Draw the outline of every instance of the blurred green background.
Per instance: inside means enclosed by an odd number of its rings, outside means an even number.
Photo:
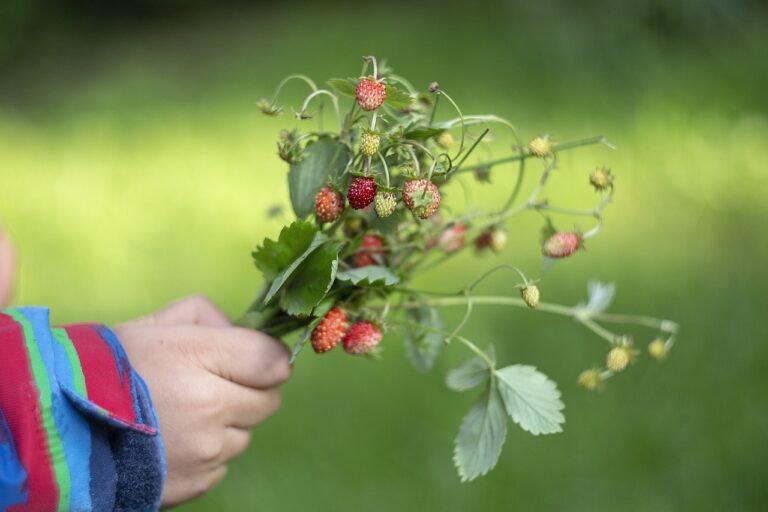
[[[719,1],[450,2],[333,4],[302,2],[258,6],[254,3],[144,0],[127,7],[85,0],[60,2],[9,0],[0,9],[0,220],[15,238],[22,262],[18,303],[50,305],[55,321],[120,321],[145,313],[185,294],[205,293],[234,316],[243,311],[260,282],[248,252],[266,236],[276,236],[284,220],[267,220],[265,210],[277,201],[287,207],[286,167],[275,155],[276,132],[295,123],[289,114],[275,120],[261,116],[254,104],[286,74],[302,71],[318,81],[358,74],[362,54],[385,56],[398,72],[422,87],[435,79],[470,113],[496,113],[514,120],[525,139],[548,132],[561,141],[604,133],[619,148],[590,147],[567,152],[546,196],[574,206],[590,207],[596,199],[585,178],[597,165],[608,164],[617,176],[617,199],[608,209],[605,229],[582,253],[547,272],[540,285],[545,300],[572,305],[584,299],[589,278],[619,283],[613,311],[643,313],[679,320],[683,329],[671,357],[659,365],[645,357],[597,393],[584,392],[574,384],[579,371],[603,360],[606,344],[568,319],[528,311],[487,308],[474,316],[466,335],[481,345],[495,343],[500,362],[534,364],[558,382],[567,406],[565,432],[550,437],[533,437],[512,426],[499,463],[489,476],[460,485],[451,461],[453,439],[473,397],[450,392],[442,386],[445,371],[469,355],[459,346],[448,346],[432,374],[412,371],[396,335],[387,337],[383,362],[353,359],[338,351],[321,358],[303,353],[284,392],[282,412],[257,429],[249,452],[231,466],[229,478],[212,493],[180,511],[300,510],[575,510],[594,511],[765,510],[768,505],[768,351],[765,325],[768,206],[768,16],[759,2]],[[455,291],[493,263],[514,262],[536,277],[542,268],[538,244],[539,216],[532,212],[509,223],[510,244],[504,255],[479,258],[469,254],[420,278],[420,287]],[[472,185],[474,200],[499,202],[510,185],[514,166],[497,169],[493,186]],[[483,292],[516,294],[511,276],[483,285]],[[507,133],[497,128],[493,152],[500,156],[510,145]],[[459,187],[447,190],[448,204],[460,211],[464,205]],[[653,331],[631,330],[642,347],[654,337]],[[297,106],[302,91],[294,85],[284,100]],[[557,217],[558,226],[570,229],[575,219]]]

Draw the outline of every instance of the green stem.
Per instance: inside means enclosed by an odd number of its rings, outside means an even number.
[[[584,316],[581,309],[552,303],[541,302],[534,310],[576,318],[579,322],[584,318],[590,320],[614,323],[639,325],[660,330],[669,333],[677,333],[679,328],[678,324],[670,320],[647,316],[600,313],[595,313],[588,316]],[[462,296],[435,298],[424,301],[408,301],[394,307],[405,309],[412,309],[422,307],[439,307],[462,306],[466,304],[466,297]],[[522,298],[503,296],[472,296],[473,305],[488,305],[511,306],[530,309]],[[406,293],[413,293],[409,290],[400,290]]]
[[[603,136],[592,137],[553,145],[552,150],[556,152],[599,143],[604,144],[611,148],[615,147]],[[467,172],[467,170],[482,169],[488,168],[505,163],[523,160],[533,157],[532,153],[524,152],[519,154],[475,165],[470,169],[465,169],[461,172]]]
[[[475,141],[459,162],[454,168],[451,174],[458,172],[461,166],[472,153],[485,136],[489,133],[490,129],[486,128],[483,132]]]

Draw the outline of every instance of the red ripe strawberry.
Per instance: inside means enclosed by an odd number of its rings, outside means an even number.
[[[351,354],[365,354],[370,352],[375,349],[380,342],[383,336],[381,330],[376,326],[370,322],[366,321],[359,321],[352,325],[347,332],[343,339],[344,350]]]
[[[347,193],[347,196],[350,206],[355,209],[363,209],[370,205],[373,201],[376,193],[377,187],[374,179],[370,177],[357,177],[352,180]]]
[[[348,319],[346,313],[341,308],[335,307],[328,312],[318,324],[313,331],[311,337],[311,341],[313,348],[316,353],[321,353],[326,352],[334,348],[343,338],[348,328]]]
[[[387,252],[383,248],[383,241],[381,237],[374,235],[366,234],[363,237],[360,251],[353,255],[352,260],[353,266],[358,267],[356,268],[377,264],[377,254],[379,258]]]
[[[557,232],[549,237],[544,243],[543,248],[543,254],[548,257],[553,258],[563,258],[571,255],[582,246],[582,241],[581,237],[578,233],[572,232]]]
[[[384,84],[378,81],[373,77],[369,77],[361,80],[356,87],[355,93],[356,101],[361,108],[366,111],[373,111],[380,107],[386,98],[386,88]]]
[[[315,213],[317,218],[323,222],[332,222],[338,219],[341,215],[344,209],[344,198],[342,194],[330,186],[323,186],[315,197]]]
[[[440,205],[441,197],[436,185],[427,179],[415,179],[406,182],[403,187],[403,200],[407,208],[411,210],[415,216],[421,219],[427,219],[436,213]]]

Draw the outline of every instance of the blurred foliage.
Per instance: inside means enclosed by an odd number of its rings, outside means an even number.
[[[554,267],[541,281],[542,299],[574,304],[585,299],[588,278],[619,283],[615,311],[637,311],[680,320],[683,332],[669,359],[658,365],[646,358],[594,395],[575,386],[577,373],[605,357],[605,344],[568,321],[531,311],[482,310],[469,327],[468,335],[482,345],[495,342],[501,362],[534,364],[558,381],[566,404],[565,433],[542,438],[512,432],[497,470],[472,485],[459,485],[448,452],[470,398],[444,389],[443,373],[467,355],[451,346],[430,375],[411,371],[396,331],[385,340],[385,360],[374,363],[335,354],[300,357],[280,414],[256,430],[251,451],[232,466],[228,480],[213,494],[181,510],[649,510],[762,510],[766,503],[768,410],[763,406],[768,357],[763,320],[768,295],[762,262],[768,257],[764,236],[768,182],[768,67],[761,65],[768,42],[768,23],[758,2],[482,2],[466,5],[444,3],[384,9],[378,3],[341,9],[315,3],[247,7],[236,4],[182,8],[169,1],[161,12],[132,18],[91,2],[63,3],[67,8],[13,0],[0,6],[5,64],[0,79],[0,219],[16,239],[23,260],[19,301],[51,305],[56,321],[125,320],[187,293],[205,292],[233,315],[243,312],[259,283],[248,253],[266,236],[275,236],[286,219],[266,212],[277,203],[289,212],[285,166],[274,153],[278,130],[294,120],[262,118],[255,105],[286,73],[302,71],[317,79],[356,74],[362,54],[375,52],[422,86],[435,79],[471,112],[498,112],[514,120],[526,139],[546,132],[561,140],[604,132],[620,149],[590,148],[564,154],[551,195],[580,207],[595,199],[586,177],[599,163],[610,166],[617,178],[617,202],[608,208],[606,229],[577,257]],[[470,256],[424,275],[420,287],[456,291],[485,267],[511,260],[534,276],[541,264],[537,242],[540,219],[534,213],[510,222],[510,244],[505,254],[475,260]],[[474,200],[501,201],[511,181],[502,167],[491,175],[494,185],[469,185]],[[463,209],[465,193],[458,186],[446,191],[446,204]],[[501,278],[483,287],[488,293],[517,293]],[[494,130],[494,149],[510,145],[503,131]],[[655,334],[639,332],[636,340],[642,348]],[[563,228],[574,220],[555,218]]]

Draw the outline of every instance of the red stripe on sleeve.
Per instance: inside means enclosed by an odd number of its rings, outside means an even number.
[[[88,395],[87,399],[106,410],[113,416],[130,423],[136,423],[136,414],[134,409],[131,388],[130,370],[126,363],[121,377],[118,365],[120,364],[109,345],[91,325],[87,324],[65,326],[65,328],[79,356]]]
[[[0,313],[0,404],[13,437],[18,456],[28,475],[27,504],[10,507],[9,512],[56,510],[58,501],[58,491],[55,480],[47,442],[47,436],[43,426],[39,393],[32,374],[23,331],[21,326],[10,316]]]

